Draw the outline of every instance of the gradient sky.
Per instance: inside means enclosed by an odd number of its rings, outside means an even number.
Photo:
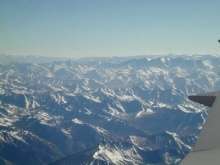
[[[0,0],[0,54],[29,55],[56,56],[84,57],[91,56],[123,56],[136,55],[159,54],[166,54],[170,53],[177,54],[193,54],[200,53],[219,54],[220,50],[216,42],[220,36],[220,0]]]

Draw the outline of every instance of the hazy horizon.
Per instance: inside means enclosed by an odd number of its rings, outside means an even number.
[[[175,0],[165,1],[147,1],[141,0],[137,1],[129,0],[108,1],[96,0],[92,1],[86,0],[75,0],[71,1],[67,0],[61,1],[56,0],[52,1],[16,0],[12,2],[3,0],[0,0],[0,36],[0,54],[24,56],[28,55],[52,57],[69,57],[73,58],[96,57],[121,57],[146,55],[191,54],[219,54],[220,50],[217,43],[220,36],[220,23],[218,21],[220,2],[216,0],[202,2],[198,0],[174,1]]]

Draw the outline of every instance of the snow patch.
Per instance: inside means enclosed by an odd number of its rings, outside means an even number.
[[[85,123],[77,118],[73,118],[75,119],[72,119],[72,122],[76,123],[74,124],[78,124],[81,125]]]

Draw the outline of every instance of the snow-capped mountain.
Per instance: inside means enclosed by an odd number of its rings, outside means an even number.
[[[109,58],[98,58],[71,60],[67,59],[22,58],[22,60],[8,60],[5,64],[1,61],[0,68],[0,164],[25,165],[35,165],[54,164],[99,165],[111,164],[118,165],[137,165],[147,164],[151,165],[178,164],[191,149],[198,135],[207,116],[207,109],[200,105],[193,103],[187,99],[187,95],[220,89],[220,57],[208,55],[198,56],[188,56],[162,56],[158,57],[150,56],[143,57]]]

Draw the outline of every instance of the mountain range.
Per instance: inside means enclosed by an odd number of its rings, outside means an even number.
[[[220,57],[212,55],[197,55],[193,56],[185,55],[172,55],[168,56],[113,57],[111,58],[53,59],[41,57],[17,58],[10,56],[0,56],[0,165],[67,165],[71,164],[76,165],[167,165],[179,164],[184,157],[190,152],[206,120],[208,109],[187,99],[188,95],[211,91],[220,89]]]

